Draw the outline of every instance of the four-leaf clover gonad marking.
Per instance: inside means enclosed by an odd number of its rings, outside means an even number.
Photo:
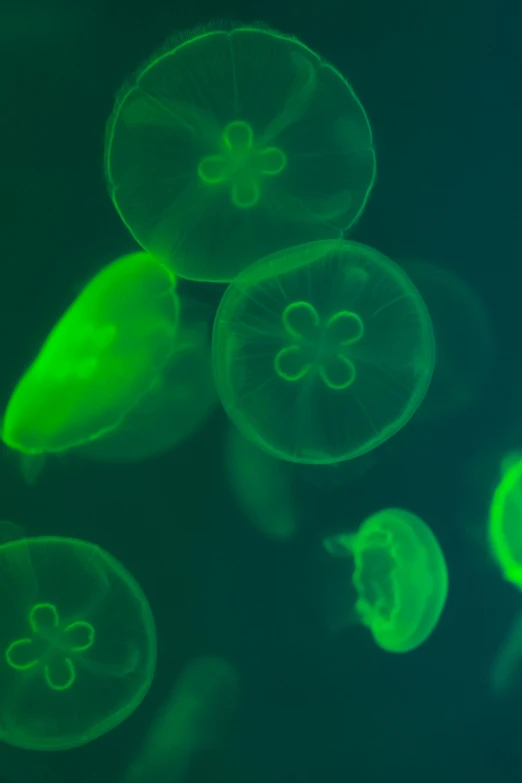
[[[274,362],[275,372],[285,381],[296,382],[316,372],[327,387],[333,390],[344,390],[352,385],[356,377],[356,368],[350,356],[350,348],[362,339],[364,332],[364,326],[360,316],[353,312],[343,309],[326,319],[322,318],[312,304],[306,301],[296,301],[288,305],[281,315],[287,343],[276,355]]]
[[[200,161],[198,167],[198,175],[205,184],[212,186],[227,184],[230,188],[231,200],[235,206],[241,209],[248,209],[255,206],[259,201],[261,189],[261,180],[266,177],[275,177],[285,169],[287,162],[285,153],[276,146],[264,146],[256,143],[253,130],[246,121],[233,121],[226,125],[221,138],[221,153],[207,156]]]
[[[18,671],[24,671],[41,669],[46,685],[54,691],[64,691],[69,689],[76,679],[75,656],[90,649],[94,643],[95,635],[94,627],[90,623],[83,621],[76,621],[65,624],[61,622],[56,605],[49,603],[37,603],[32,606],[28,615],[28,624],[32,635],[12,641],[5,652],[5,660],[10,667]]]

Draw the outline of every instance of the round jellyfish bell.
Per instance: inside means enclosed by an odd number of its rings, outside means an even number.
[[[0,593],[5,599],[0,635],[0,740],[17,747],[36,750],[62,750],[86,744],[120,724],[140,705],[152,682],[156,659],[156,630],[149,604],[137,582],[116,559],[96,545],[75,539],[52,537],[18,539],[0,545]]]
[[[355,565],[352,580],[356,593],[355,611],[359,621],[370,629],[376,643],[388,652],[407,652],[421,645],[432,632],[437,624],[446,601],[448,585],[447,567],[440,545],[428,526],[416,515],[401,509],[386,509],[367,518],[355,534],[343,534],[325,539],[324,546],[328,552],[337,557],[352,557]]]
[[[434,364],[435,348],[430,316],[419,293],[404,272],[384,255],[366,246],[348,241],[320,241],[283,251],[262,260],[240,274],[228,288],[218,308],[213,332],[213,362],[218,392],[224,408],[241,433],[274,456],[294,462],[327,464],[357,457],[377,447],[405,425],[420,404],[428,388]]]
[[[105,169],[109,192],[118,213],[138,243],[170,266],[182,278],[207,281],[229,281],[258,258],[299,242],[338,237],[358,219],[364,208],[375,178],[375,156],[370,126],[363,107],[346,79],[333,67],[299,41],[261,26],[213,26],[197,29],[171,41],[141,69],[120,94],[106,130]]]
[[[522,460],[512,460],[507,462],[502,477],[495,491],[491,505],[489,520],[489,537],[490,545],[493,556],[498,563],[505,579],[518,587],[522,589]]]
[[[139,252],[120,258],[107,266],[91,280],[51,331],[37,357],[18,383],[9,401],[3,423],[2,438],[8,446],[28,456],[65,451],[96,439],[115,428],[155,384],[171,354],[178,323],[178,301],[173,273],[148,254]]]

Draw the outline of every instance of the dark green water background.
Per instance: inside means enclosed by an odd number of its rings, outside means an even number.
[[[171,33],[216,18],[257,19],[296,35],[333,62],[350,79],[367,110],[375,133],[380,178],[355,236],[395,258],[415,256],[453,268],[480,292],[491,319],[497,353],[489,384],[479,403],[460,415],[390,441],[368,474],[342,488],[313,489],[296,503],[303,530],[294,543],[277,547],[253,532],[235,506],[224,476],[222,449],[226,420],[221,412],[182,450],[136,466],[105,466],[67,458],[53,463],[34,488],[27,488],[9,454],[0,460],[0,517],[21,523],[31,535],[56,534],[89,539],[108,549],[137,577],[152,605],[159,632],[158,672],[148,699],[126,723],[90,745],[65,753],[41,754],[0,747],[0,783],[119,783],[136,746],[182,668],[194,656],[208,653],[226,656],[240,671],[244,683],[239,725],[228,757],[193,776],[195,783],[420,783],[494,783],[517,781],[522,773],[522,691],[500,705],[489,695],[488,674],[493,656],[522,598],[502,583],[481,542],[498,459],[505,447],[520,445],[521,335],[520,57],[521,5],[508,0],[321,2],[223,0],[219,2],[103,1],[56,9],[49,30],[34,19],[34,6],[0,1],[0,358],[0,399],[6,400],[16,379],[61,311],[100,265],[133,247],[105,192],[102,171],[104,124],[121,81]],[[356,526],[366,515],[388,504],[408,507],[430,522],[446,553],[451,579],[448,604],[437,631],[425,646],[403,657],[384,653],[357,627],[333,637],[324,628],[320,597],[325,575],[318,548],[325,533]],[[9,28],[12,8],[24,11],[24,22]],[[483,472],[471,468],[485,454]]]

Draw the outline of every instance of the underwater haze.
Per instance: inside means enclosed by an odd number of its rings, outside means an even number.
[[[520,56],[522,9],[516,0],[370,0],[366,2],[245,0],[59,2],[22,0],[0,7],[1,167],[0,372],[0,604],[9,608],[0,615],[0,783],[450,783],[515,783],[522,775],[522,706],[521,579],[506,580],[487,534],[494,489],[522,454],[522,246]],[[93,298],[78,320],[77,298],[110,262],[143,251],[162,285],[131,277],[130,288]],[[315,270],[277,266],[295,246],[324,242],[334,257]],[[354,540],[365,520],[388,510],[419,527],[395,537],[392,524],[365,528],[367,543]],[[343,264],[348,241],[370,249],[384,269]],[[17,398],[16,437],[5,426],[9,400],[28,371],[38,382]],[[522,500],[511,497],[509,524],[522,530]],[[73,564],[63,541],[92,543]],[[522,546],[510,555],[522,569]]]

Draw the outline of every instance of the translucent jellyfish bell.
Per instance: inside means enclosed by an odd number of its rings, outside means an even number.
[[[446,600],[448,585],[447,567],[440,545],[427,525],[414,514],[400,509],[385,509],[366,519],[355,534],[344,534],[327,538],[324,542],[325,549],[334,556],[353,558],[354,568],[352,579],[356,594],[355,612],[361,623],[370,629],[376,643],[385,650],[392,652],[406,652],[417,647],[427,639],[437,624]]]
[[[53,537],[14,540],[0,545],[0,593],[4,598],[3,620],[0,629],[0,739],[14,746],[36,750],[56,750],[72,748],[88,743],[121,723],[139,706],[151,684],[156,664],[156,630],[149,605],[138,584],[119,562],[101,548],[83,541]]]
[[[118,259],[93,278],[54,327],[36,358],[17,385],[9,401],[3,423],[2,438],[8,446],[28,455],[62,452],[96,439],[116,427],[156,382],[171,354],[178,323],[178,304],[173,274],[148,254],[136,253]]]
[[[349,241],[324,241],[298,246],[267,257],[241,273],[228,287],[216,314],[213,337],[213,363],[218,392],[225,410],[243,435],[276,457],[295,462],[325,464],[355,458],[379,446],[407,423],[428,390],[434,364],[435,348],[430,316],[420,295],[404,272],[392,261],[369,247]]]
[[[492,695],[500,699],[515,695],[519,690],[520,686],[522,663],[522,614],[518,613],[513,619],[492,663],[490,670],[490,688]]]
[[[317,239],[338,237],[355,222],[363,210],[375,177],[375,157],[369,121],[353,89],[337,70],[296,39],[262,27],[214,25],[188,33],[172,41],[139,70],[134,80],[122,90],[107,126],[105,164],[109,192],[119,214],[139,244],[170,265],[179,276],[195,280],[229,281],[258,258],[293,244]]]

